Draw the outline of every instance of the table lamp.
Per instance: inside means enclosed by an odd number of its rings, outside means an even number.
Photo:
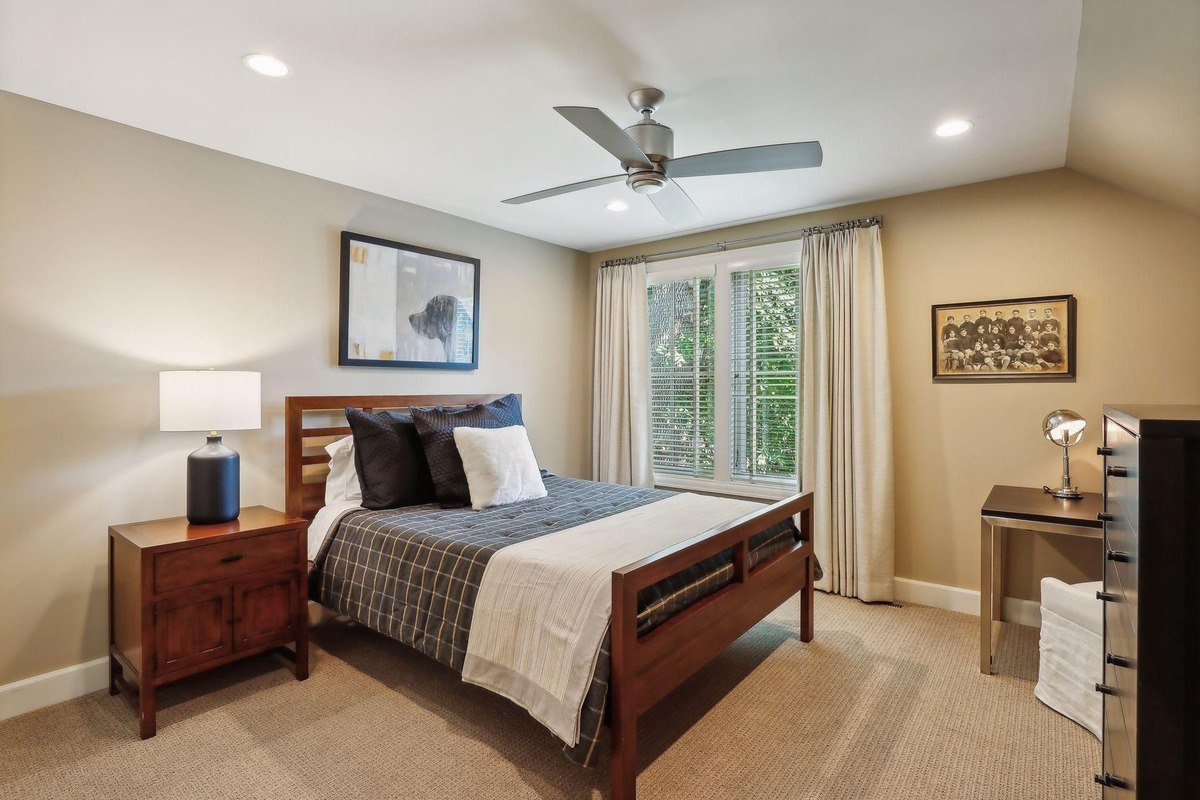
[[[160,371],[160,431],[208,431],[207,444],[188,455],[187,465],[187,520],[193,524],[211,524],[227,522],[237,518],[240,508],[239,454],[224,446],[219,431],[257,429],[261,427],[261,375],[256,372],[202,370]]]
[[[1046,492],[1062,499],[1082,499],[1083,493],[1071,484],[1069,461],[1069,448],[1080,440],[1087,422],[1073,410],[1059,409],[1048,414],[1043,421],[1043,432],[1047,439],[1063,448],[1063,470],[1061,487],[1053,490],[1048,486],[1043,487]]]

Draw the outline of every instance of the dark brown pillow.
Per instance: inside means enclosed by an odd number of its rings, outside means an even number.
[[[346,415],[353,433],[356,468],[362,491],[362,506],[372,510],[394,508],[433,502],[435,496],[433,482],[418,432],[411,416],[395,411],[366,412],[360,409],[346,408]]]
[[[474,405],[458,409],[434,408],[411,408],[410,412],[418,432],[433,483],[437,502],[446,508],[470,505],[469,486],[453,434],[455,427],[499,428],[523,424],[520,402],[514,393],[486,404]]]

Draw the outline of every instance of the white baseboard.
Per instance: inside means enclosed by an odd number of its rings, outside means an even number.
[[[897,602],[929,606],[979,616],[980,591],[898,577],[894,581]],[[1002,601],[1001,616],[1003,620],[1031,627],[1040,627],[1040,605],[1037,601],[1006,597]]]
[[[108,684],[108,657],[75,665],[0,686],[0,720],[6,719],[106,688]]]
[[[108,659],[105,657],[0,686],[0,720],[6,719],[106,688],[108,683]],[[896,597],[897,602],[929,606],[979,616],[979,591],[897,577],[895,581]],[[1006,597],[1003,601],[1002,616],[1003,620],[1033,627],[1040,627],[1040,605],[1034,601]]]

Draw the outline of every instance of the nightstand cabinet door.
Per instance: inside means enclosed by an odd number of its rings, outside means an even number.
[[[280,643],[289,642],[295,639],[299,605],[299,589],[296,569],[251,581],[238,583],[233,586],[234,612],[234,637],[235,649],[242,650],[276,642]]]
[[[232,615],[232,593],[227,585],[192,592],[155,603],[155,638],[156,672],[167,673],[228,655],[234,650],[231,623]]]

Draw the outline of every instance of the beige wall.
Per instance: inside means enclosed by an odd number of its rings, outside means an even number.
[[[157,370],[211,366],[263,372],[263,430],[231,433],[226,441],[242,453],[242,500],[282,507],[282,397],[293,394],[515,391],[524,393],[531,437],[544,466],[571,476],[586,473],[588,384],[587,259],[581,254],[437,212],[208,150],[9,94],[0,93],[0,504],[0,684],[104,655],[106,639],[106,527],[111,524],[183,513],[185,455],[203,443],[202,435],[157,431]],[[336,367],[339,236],[343,228],[482,258],[481,369],[468,373]]]
[[[1056,170],[768,221],[593,254],[593,272],[604,258],[654,252],[878,214],[884,215],[883,241],[893,380],[897,522],[896,575],[966,588],[979,588],[979,508],[993,484],[1041,486],[1060,475],[1061,451],[1041,438],[1040,421],[1049,410],[1064,406],[1081,412],[1091,423],[1072,463],[1082,488],[1098,492],[1102,484],[1095,448],[1100,440],[1101,405],[1107,402],[1198,402],[1200,392],[1200,220],[1068,170]],[[1078,379],[1075,383],[933,384],[930,377],[930,305],[936,303],[1042,295],[1072,292],[1078,299]],[[1052,540],[1026,535],[1009,539],[1007,594],[1035,599],[1037,577],[1045,573],[1076,581],[1099,577],[1096,542]]]

